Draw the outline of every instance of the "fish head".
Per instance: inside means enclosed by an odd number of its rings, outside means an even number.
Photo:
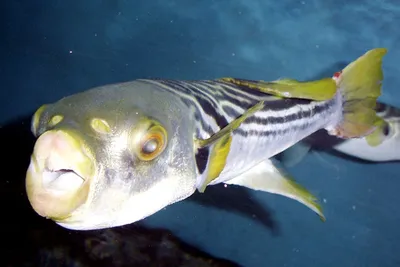
[[[64,98],[52,104],[44,105],[37,110],[32,119],[32,131],[37,138],[26,175],[26,189],[28,198],[33,208],[39,215],[53,220],[58,224],[68,229],[85,230],[108,228],[132,223],[147,217],[169,205],[188,197],[195,192],[196,172],[192,122],[188,119],[187,107],[170,94],[144,82],[136,81],[129,83],[105,86]]]
[[[382,119],[374,132],[370,135],[363,138],[357,138],[346,140],[335,145],[334,149],[349,155],[368,161],[377,162],[396,161],[400,160],[400,109],[394,107],[384,103],[378,102],[376,108],[377,115]]]
[[[378,153],[377,157],[381,157],[382,161],[391,161],[395,160],[396,161],[400,160],[400,117],[391,117],[385,119],[386,123],[385,127],[383,129],[384,141],[376,148],[382,150],[382,152]]]
[[[376,105],[376,111],[378,116],[382,119],[382,123],[378,127],[376,130],[376,136],[380,137],[381,141],[379,145],[373,147],[369,146],[371,159],[375,161],[395,161],[400,160],[400,109],[386,103],[378,102]],[[366,138],[371,138],[374,134]],[[368,153],[366,153],[365,157],[368,157]]]

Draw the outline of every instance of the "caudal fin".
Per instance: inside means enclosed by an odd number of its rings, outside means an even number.
[[[377,48],[369,51],[354,61],[344,68],[340,75],[336,76],[336,82],[343,97],[343,119],[336,127],[329,131],[330,134],[343,138],[355,138],[367,136],[375,130],[377,124],[381,119],[377,115],[375,110],[377,99],[381,93],[381,86],[383,78],[382,63],[382,58],[388,51],[384,48]]]

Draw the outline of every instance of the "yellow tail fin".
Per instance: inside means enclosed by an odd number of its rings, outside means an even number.
[[[369,51],[354,61],[344,68],[341,74],[336,81],[339,89],[343,97],[343,121],[328,133],[343,138],[355,138],[367,136],[375,130],[376,124],[380,119],[376,114],[375,108],[377,99],[381,93],[381,84],[383,79],[382,60],[387,51],[385,48],[378,48]]]

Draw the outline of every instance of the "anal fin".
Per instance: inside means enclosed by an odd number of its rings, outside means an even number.
[[[302,186],[289,177],[284,171],[277,168],[271,160],[265,160],[246,172],[235,178],[225,182],[227,184],[232,184],[246,187],[254,190],[258,190],[270,193],[277,194],[296,200],[309,208],[319,215],[321,221],[326,221],[322,209],[315,196]]]

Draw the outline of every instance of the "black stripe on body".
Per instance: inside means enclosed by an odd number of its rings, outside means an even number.
[[[281,98],[242,86],[234,85],[219,81],[193,81],[163,80],[141,80],[158,86],[178,96],[186,106],[194,109],[194,118],[199,128],[195,129],[196,138],[207,138],[227,125],[232,120],[240,116],[248,109],[260,101],[265,101],[265,106],[261,111],[245,120],[241,125],[246,125],[245,129],[241,128],[235,130],[232,134],[244,137],[256,136],[261,137],[270,137],[287,134],[291,131],[299,131],[306,130],[313,123],[312,119],[313,115],[329,112],[335,101],[326,101],[318,103],[310,100]],[[204,150],[199,150],[196,156],[196,162],[199,173],[202,174],[206,167],[209,154],[209,149]],[[294,109],[292,113],[281,115],[290,109]],[[207,137],[201,136],[202,131],[208,133]],[[271,128],[270,125],[275,125],[280,126]],[[203,115],[207,114],[210,118]]]
[[[330,102],[325,102],[321,105],[317,105],[314,107],[310,108],[306,110],[300,110],[296,112],[289,115],[283,116],[276,116],[272,115],[264,118],[256,117],[258,116],[253,116],[244,121],[243,124],[247,124],[254,123],[261,125],[281,124],[293,122],[300,119],[304,118],[308,118],[312,117],[313,114],[317,114],[322,113],[328,110],[332,107],[332,103]],[[269,107],[269,103],[267,103],[266,109],[262,109],[270,111]]]

